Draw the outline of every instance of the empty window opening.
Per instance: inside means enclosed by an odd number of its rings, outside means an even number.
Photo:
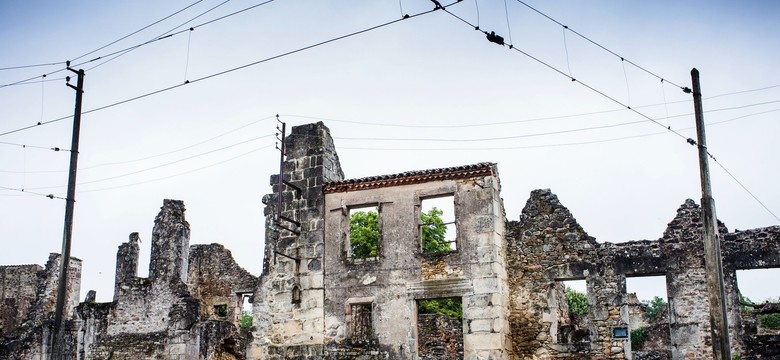
[[[557,281],[553,289],[551,294],[554,299],[551,303],[557,306],[557,315],[553,320],[552,328],[557,330],[556,336],[557,342],[563,344],[567,344],[586,343],[590,341],[590,325],[588,317],[589,307],[587,296],[587,285],[585,280],[567,280],[565,281]]]
[[[420,359],[442,360],[449,359],[463,359],[463,314],[461,298],[442,298],[438,299],[417,300],[417,312],[418,354]],[[474,319],[468,323],[471,332],[490,331],[492,320],[488,319]]]
[[[353,342],[366,341],[374,338],[372,320],[372,303],[353,303],[355,304],[350,304],[348,308],[349,312],[347,315],[350,332],[350,337]]]
[[[628,307],[630,339],[632,352],[641,352],[656,351],[670,352],[671,348],[669,320],[669,309],[665,276],[647,276],[643,277],[626,277],[626,303]]]
[[[350,258],[354,261],[369,261],[378,259],[380,234],[379,223],[379,210],[377,206],[367,206],[369,207],[351,208],[349,211],[349,226]]]
[[[239,293],[241,305],[241,308],[242,312],[252,312],[252,306],[254,298],[253,293]]]
[[[739,293],[743,296],[741,300],[756,304],[780,302],[780,288],[773,286],[766,286],[769,284],[776,284],[778,279],[780,279],[780,268],[772,268],[768,269],[737,270],[736,273]]]
[[[214,314],[220,317],[226,317],[228,314],[228,306],[225,304],[222,304],[218,305],[214,305]]]
[[[252,308],[253,298],[253,293],[240,293],[241,315],[239,321],[239,325],[241,329],[245,329],[247,330],[251,329],[253,322]]]
[[[767,305],[780,303],[780,290],[775,286],[767,286],[767,284],[774,284],[780,276],[780,268],[766,269],[738,270],[736,272],[740,306],[744,325],[753,324],[755,326],[745,326],[746,332],[751,335],[780,335],[780,313],[771,310],[774,306]]]
[[[420,215],[420,236],[423,253],[445,253],[457,250],[456,234],[457,236],[454,200],[454,196],[450,195],[447,196],[424,199],[421,202]]]

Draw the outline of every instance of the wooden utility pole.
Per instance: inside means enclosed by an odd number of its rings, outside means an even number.
[[[694,68],[691,72],[696,124],[702,196],[701,203],[702,209],[706,278],[708,287],[710,310],[710,318],[713,354],[713,359],[722,360],[732,360],[731,355],[724,287],[724,280],[720,242],[714,199],[712,197],[708,161],[709,154],[707,148],[702,106],[702,97],[698,70]]]
[[[63,315],[67,293],[68,268],[69,268],[71,245],[77,169],[80,128],[82,106],[83,84],[85,72],[81,68],[77,71],[69,67],[69,61],[67,69],[77,74],[77,84],[75,87],[68,83],[67,86],[73,88],[76,92],[76,101],[75,106],[70,155],[69,176],[68,181],[62,250],[60,260],[60,268],[53,329],[50,342],[52,358],[56,359],[63,358],[63,340],[62,325]],[[65,78],[69,81],[70,77]]]

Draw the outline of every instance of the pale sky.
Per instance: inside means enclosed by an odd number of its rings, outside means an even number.
[[[530,5],[619,55],[612,55],[516,1],[466,0],[448,10],[486,31],[495,31],[509,43],[579,81],[575,82],[519,52],[487,41],[484,34],[441,10],[268,61],[263,60],[433,8],[428,0],[344,1],[304,1],[278,0],[203,26],[198,25],[261,2],[232,0],[191,22],[187,21],[223,2],[205,0],[157,24],[75,61],[83,62],[148,41],[175,29],[173,36],[142,47],[94,69],[103,59],[78,66],[86,70],[84,112],[252,63],[258,64],[83,115],[72,254],[84,260],[81,298],[92,288],[100,301],[111,301],[117,247],[135,230],[142,236],[140,275],[147,274],[152,223],[165,197],[185,201],[192,243],[220,243],[229,248],[240,265],[256,275],[261,271],[263,240],[262,196],[271,191],[269,176],[278,170],[278,152],[274,148],[275,114],[290,126],[321,120],[330,128],[347,178],[490,161],[498,164],[508,220],[517,220],[531,190],[550,187],[590,235],[602,242],[659,238],[685,198],[700,199],[697,153],[683,138],[695,137],[692,98],[673,85],[690,86],[690,68],[701,70],[709,151],[775,214],[780,214],[780,172],[776,158],[780,151],[780,76],[776,66],[780,53],[780,3],[773,1],[526,1]],[[6,246],[0,254],[0,264],[44,263],[49,253],[61,251],[65,202],[28,193],[64,195],[69,155],[30,146],[70,148],[74,91],[65,86],[63,71],[41,80],[40,75],[61,69],[61,65],[0,70],[0,86],[33,77],[29,84],[0,87],[0,133],[62,117],[67,119],[0,137],[0,187],[26,189],[27,193],[0,189],[0,234]],[[65,61],[98,49],[188,6],[194,1],[60,1],[0,1],[0,68]],[[710,162],[718,216],[732,230],[778,225],[778,221],[714,163]],[[755,300],[780,294],[770,275],[740,281],[742,290],[755,283]],[[580,81],[658,121],[653,123],[579,84]],[[620,56],[669,81],[664,82],[623,61]]]

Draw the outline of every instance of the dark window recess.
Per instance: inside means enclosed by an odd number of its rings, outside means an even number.
[[[228,310],[227,305],[223,304],[219,305],[215,305],[214,307],[214,311],[217,316],[222,317],[226,317],[228,313]]]
[[[350,315],[351,337],[353,341],[368,340],[373,337],[372,320],[372,304],[368,303],[362,304],[351,304],[350,307],[351,313]]]

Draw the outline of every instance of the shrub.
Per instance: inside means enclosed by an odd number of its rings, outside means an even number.
[[[246,311],[245,310],[242,314],[240,322],[240,328],[243,329],[249,330],[252,326],[253,320],[253,318],[250,312]]]
[[[586,295],[582,293],[572,289],[570,287],[566,287],[565,294],[569,307],[570,314],[583,315],[587,313],[588,309],[588,304]]]
[[[780,329],[780,313],[775,313],[771,314],[761,315],[759,318],[759,322],[763,327],[771,329]]]
[[[631,341],[631,347],[633,351],[641,350],[648,337],[648,328],[638,328],[630,332],[631,333],[630,337]]]

